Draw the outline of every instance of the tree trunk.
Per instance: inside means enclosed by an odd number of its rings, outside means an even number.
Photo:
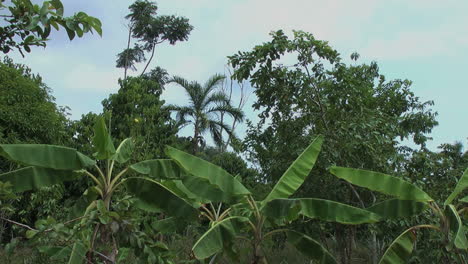
[[[198,140],[199,134],[198,121],[196,121],[195,124],[194,137],[192,139],[193,154],[196,154],[198,150]]]
[[[154,56],[155,50],[155,48],[156,44],[154,44],[152,48],[152,52],[150,57],[144,69],[140,75],[140,76],[144,76],[143,75],[148,67]]]
[[[127,45],[127,50],[125,62],[124,73],[124,80],[125,80],[127,76],[127,72],[129,65],[128,58],[129,60],[128,55],[128,51],[130,47],[131,37],[132,28],[130,25],[129,30]]]

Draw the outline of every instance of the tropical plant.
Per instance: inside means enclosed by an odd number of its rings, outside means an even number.
[[[181,198],[164,185],[160,180],[165,179],[171,179],[177,170],[175,164],[169,160],[149,160],[125,166],[124,164],[130,159],[133,151],[133,143],[130,137],[121,142],[117,149],[114,146],[103,117],[98,117],[95,124],[93,142],[95,153],[93,159],[72,148],[53,145],[31,144],[0,144],[0,155],[10,160],[26,166],[20,169],[0,174],[0,181],[9,183],[13,192],[18,193],[49,186],[66,181],[73,180],[82,175],[86,175],[93,181],[95,185],[87,189],[72,211],[76,211],[78,217],[66,222],[68,223],[80,220],[79,226],[87,223],[90,218],[97,216],[99,220],[94,227],[94,231],[81,232],[79,238],[75,239],[71,250],[66,246],[70,255],[70,263],[82,263],[86,255],[90,261],[96,254],[105,259],[115,259],[118,251],[116,244],[111,242],[107,232],[114,229],[114,222],[118,223],[119,215],[112,211],[111,204],[114,192],[122,186],[126,186],[126,190],[137,198],[136,207],[150,211],[163,210],[168,216],[181,217],[188,219],[196,219],[198,211],[192,205]],[[97,251],[95,242],[101,230],[101,241],[111,244],[113,249],[107,256]],[[40,224],[36,229],[28,227],[27,237],[33,237],[40,233],[47,233],[52,230]],[[124,177],[131,172],[152,177]],[[170,180],[165,183],[170,185]]]
[[[226,131],[229,135],[233,135],[233,131],[229,126],[222,122],[220,118],[221,114],[227,115],[238,121],[242,121],[244,117],[244,113],[240,109],[233,107],[225,93],[221,92],[216,92],[216,88],[221,84],[225,77],[217,74],[209,78],[207,82],[203,86],[195,81],[190,82],[181,77],[174,77],[171,81],[181,86],[185,91],[189,98],[189,106],[168,106],[170,110],[177,112],[177,122],[183,126],[193,123],[194,129],[194,133],[192,139],[193,153],[198,152],[199,143],[204,141],[203,134],[209,130],[215,143],[220,147],[223,141],[222,134],[222,130]],[[186,120],[188,116],[193,120]]]
[[[464,222],[468,208],[466,205],[468,197],[460,198],[458,207],[453,203],[459,195],[463,193],[468,187],[468,169],[466,169],[452,193],[448,196],[443,204],[439,206],[437,202],[421,189],[414,185],[400,178],[381,173],[364,170],[354,169],[334,166],[330,170],[332,174],[352,184],[395,197],[395,199],[384,201],[366,209],[379,215],[385,219],[393,219],[400,216],[408,216],[418,213],[427,208],[431,208],[434,214],[439,220],[439,224],[424,224],[413,226],[406,230],[392,242],[384,254],[380,261],[381,264],[398,264],[407,263],[415,246],[417,235],[417,230],[422,229],[427,229],[436,230],[441,236],[441,242],[448,253],[453,253],[457,258],[453,260],[448,260],[448,263],[457,262],[462,264],[467,262],[468,245],[467,236],[467,226]]]
[[[75,36],[82,37],[84,33],[96,31],[100,35],[102,35],[101,23],[99,19],[88,15],[83,12],[79,12],[70,17],[64,17],[64,6],[60,0],[43,1],[41,6],[37,4],[33,4],[30,0],[13,0],[8,6],[3,3],[6,1],[0,1],[0,11],[9,11],[0,15],[7,24],[0,27],[0,50],[7,53],[13,49],[17,49],[24,57],[23,49],[27,52],[31,52],[31,46],[46,46],[46,42],[51,32],[52,27],[57,30],[61,27],[65,29],[71,41]]]
[[[202,214],[210,220],[210,227],[193,246],[193,252],[198,259],[205,259],[211,257],[213,262],[218,254],[225,253],[234,260],[238,257],[233,246],[236,238],[246,240],[251,244],[252,254],[252,263],[267,263],[267,259],[262,252],[262,243],[274,234],[282,232],[287,233],[288,241],[309,258],[327,263],[336,263],[335,259],[321,243],[302,233],[286,228],[287,224],[301,217],[352,225],[366,223],[373,223],[381,220],[381,217],[373,212],[333,201],[313,198],[289,198],[305,181],[316,161],[323,141],[323,137],[317,137],[291,165],[286,171],[267,196],[262,201],[255,201],[249,193],[235,199],[219,199],[219,197],[230,198],[223,192],[230,190],[224,182],[214,183],[219,187],[220,193],[215,201],[221,201],[218,205],[212,203],[201,205]],[[169,148],[166,154],[188,173],[200,177],[209,177],[215,179],[220,175],[229,175],[226,171],[208,162],[181,151]],[[213,196],[210,197],[200,190],[193,189],[193,193],[212,201]],[[228,208],[223,204],[223,200],[232,206]],[[237,185],[245,189],[239,181]]]

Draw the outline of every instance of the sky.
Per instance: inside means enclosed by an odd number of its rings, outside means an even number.
[[[466,81],[468,63],[468,1],[462,0],[384,0],[287,0],[157,0],[159,14],[186,16],[194,27],[188,41],[173,45],[163,44],[158,47],[152,65],[164,68],[172,75],[178,75],[190,80],[203,82],[215,73],[223,73],[228,56],[240,51],[249,51],[256,45],[269,40],[269,31],[283,29],[287,34],[296,29],[311,32],[318,39],[326,40],[346,59],[353,52],[359,52],[361,62],[376,61],[387,80],[396,78],[413,80],[413,92],[424,101],[433,100],[435,104],[432,109],[437,112],[439,124],[432,133],[433,140],[427,145],[434,150],[442,143],[467,142],[468,132],[468,85]],[[65,31],[53,32],[46,48],[36,48],[24,58],[17,54],[9,54],[16,62],[26,64],[42,76],[45,83],[52,89],[58,105],[70,106],[72,119],[79,119],[83,113],[102,111],[101,101],[111,93],[115,93],[118,88],[117,79],[123,77],[123,70],[115,68],[116,55],[125,48],[128,34],[124,17],[132,0],[63,0],[66,16],[81,10],[102,20],[103,36],[89,35],[69,41]],[[169,86],[162,96],[168,103],[182,104],[186,102],[182,89],[175,86]],[[250,106],[255,98],[251,95],[245,109],[248,119],[256,120],[256,114]]]

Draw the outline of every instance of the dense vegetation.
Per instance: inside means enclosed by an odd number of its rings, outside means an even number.
[[[16,64],[6,56],[0,64],[0,256],[6,263],[364,263],[468,263],[467,223],[468,219],[468,154],[461,143],[442,144],[436,153],[426,148],[430,133],[437,123],[432,101],[423,102],[412,92],[410,80],[388,80],[379,71],[377,63],[359,64],[359,54],[351,54],[351,65],[325,41],[315,39],[312,33],[293,31],[291,37],[281,30],[270,33],[272,40],[228,57],[232,73],[228,76],[213,74],[202,84],[172,75],[158,66],[150,68],[157,46],[165,42],[174,45],[180,41],[187,41],[193,27],[185,17],[159,15],[156,4],[146,0],[138,0],[128,8],[128,45],[117,57],[116,66],[123,69],[118,91],[102,100],[103,114],[89,113],[77,120],[69,120],[67,107],[59,107],[43,79],[25,65]],[[45,45],[52,26],[65,28],[69,38],[94,30],[101,34],[100,21],[81,12],[72,17],[63,17],[63,6],[59,0],[46,1],[40,6],[25,0],[18,0],[0,8],[11,13],[4,16],[7,26],[0,27],[0,48],[5,54],[15,49],[30,51],[30,45]],[[169,83],[183,88],[189,101],[188,105],[169,105],[161,97]],[[258,124],[248,120],[242,108],[246,100],[244,86],[251,86],[256,96],[253,107],[258,115]],[[128,70],[137,70],[135,64],[144,62],[144,69],[136,76],[128,76]],[[236,128],[244,121],[248,127],[245,137],[239,137]],[[182,137],[179,132],[185,125],[193,129],[190,137]],[[240,101],[234,101],[233,93],[240,92]],[[400,144],[404,140],[410,143],[411,147]]]

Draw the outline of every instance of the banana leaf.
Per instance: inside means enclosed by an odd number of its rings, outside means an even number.
[[[152,160],[148,160],[136,163],[129,166],[129,168],[136,172],[144,175],[148,175],[150,178],[158,180],[161,179],[181,179],[181,170],[179,166],[173,161],[169,159],[156,159]]]
[[[8,159],[26,166],[33,166],[61,170],[80,170],[95,165],[95,161],[74,149],[61,146],[38,144],[0,144],[0,155]]]
[[[446,208],[445,210],[445,214],[449,220],[450,226],[450,232],[452,239],[454,245],[459,249],[468,250],[467,232],[466,228],[463,224],[459,215],[456,209],[453,205],[449,204]]]
[[[337,263],[335,259],[320,243],[306,235],[302,233],[291,230],[287,232],[288,238],[287,236],[287,241],[293,245],[294,245],[297,250],[307,257],[314,260],[319,261],[313,263],[326,264],[335,264]]]
[[[417,236],[416,235],[416,231],[411,228],[405,231],[393,241],[384,254],[380,260],[379,264],[404,264],[408,263],[408,261],[412,253]]]
[[[135,178],[129,178],[124,181],[128,191],[134,195],[140,201],[139,205],[140,209],[151,211],[157,209],[161,209],[168,215],[176,217],[182,217],[191,220],[196,219],[199,211],[189,203],[180,197],[160,183],[151,179],[147,178],[133,177]]]
[[[461,193],[467,188],[468,188],[468,169],[466,169],[461,177],[452,193],[449,196],[444,203],[445,206],[449,204]]]
[[[111,136],[108,131],[106,126],[104,117],[101,116],[96,118],[96,121],[94,126],[94,130],[93,143],[95,150],[95,157],[100,160],[107,159],[111,158],[116,152],[115,148],[113,144]]]
[[[380,221],[381,217],[374,213],[363,209],[340,203],[328,200],[312,198],[304,198],[300,199],[275,199],[266,204],[262,212],[267,216],[280,221],[291,221],[296,220],[300,215],[310,218],[330,222],[335,222],[354,225],[354,224],[373,223]]]
[[[406,181],[399,178],[381,173],[371,171],[356,169],[333,166],[330,170],[330,172],[339,178],[343,179],[355,185],[385,194],[390,195],[402,200],[413,200],[425,202],[434,200],[429,195],[414,185]]]
[[[16,193],[32,190],[38,189],[42,187],[46,187],[66,181],[75,180],[80,174],[76,172],[72,171],[50,169],[46,168],[34,167],[27,167],[21,169],[2,174],[0,174],[0,182],[10,182],[12,191]]]
[[[223,169],[209,162],[184,152],[168,146],[166,148],[166,153],[170,158],[174,160],[188,173],[192,176],[200,178],[207,180],[210,184],[218,186],[221,191],[224,192],[227,197],[247,195],[251,193],[236,179],[230,174]]]
[[[124,163],[128,161],[130,159],[134,149],[134,145],[132,140],[131,138],[127,138],[121,142],[112,158],[114,160],[120,163]]]
[[[428,208],[426,203],[409,200],[390,199],[376,204],[366,209],[367,210],[375,213],[379,215],[385,219],[395,219],[414,216],[419,214]]]
[[[209,230],[205,232],[195,244],[192,249],[197,259],[205,259],[215,254],[222,252],[227,247],[233,247],[233,242],[237,234],[240,230],[243,222],[247,221],[247,219],[240,217],[230,217],[214,224]]]
[[[321,146],[323,142],[323,136],[319,136],[313,140],[313,141],[302,153],[291,165],[281,177],[267,197],[264,199],[263,204],[264,204],[274,199],[283,198],[287,198],[295,192],[303,183],[311,171],[315,163],[320,152]]]

